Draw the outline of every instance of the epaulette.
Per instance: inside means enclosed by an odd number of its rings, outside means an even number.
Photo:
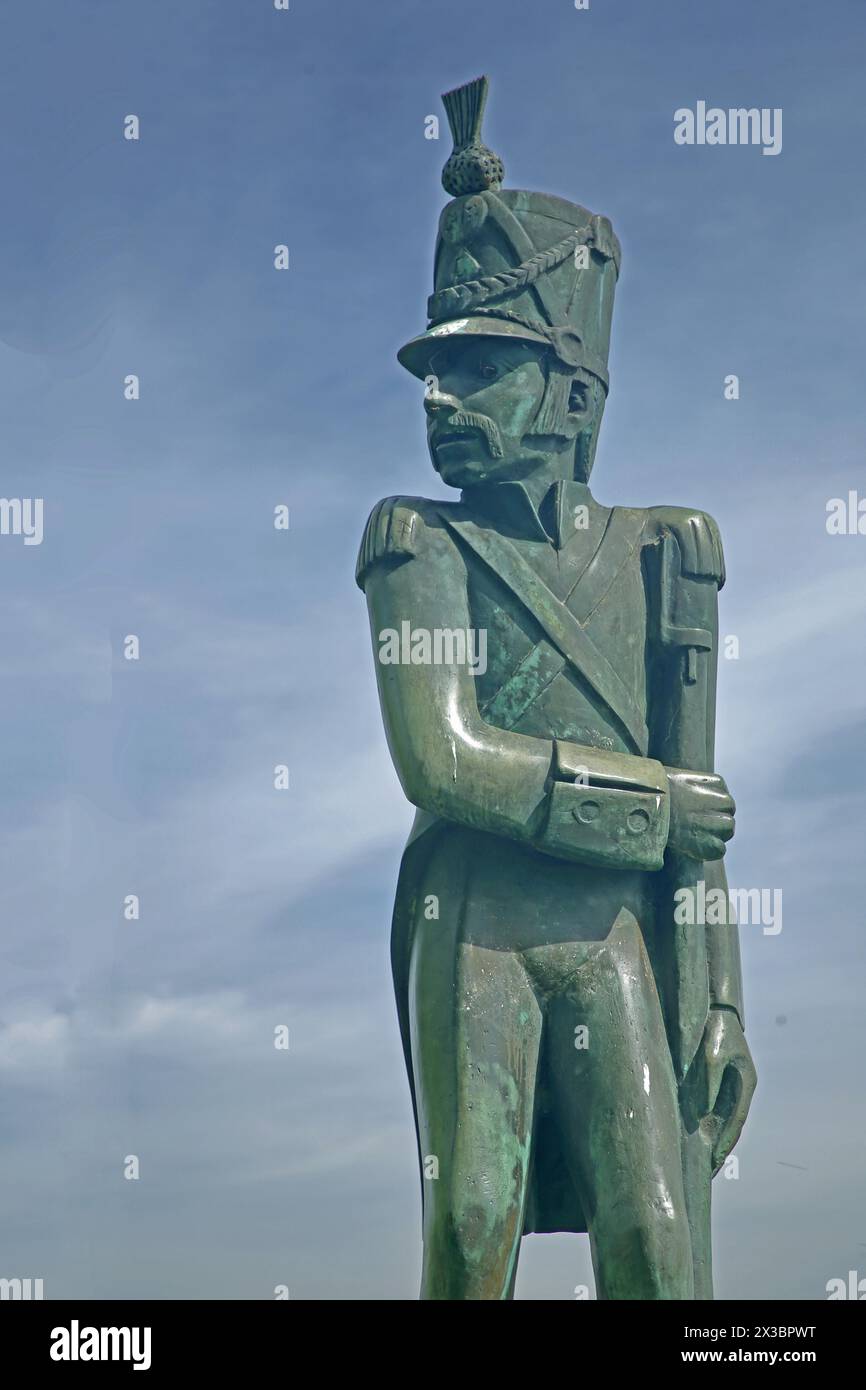
[[[384,499],[375,505],[366,524],[356,566],[356,582],[363,591],[367,574],[374,565],[385,559],[401,560],[412,557],[416,552],[422,524],[420,511],[421,499],[397,496]]]
[[[648,509],[651,520],[650,524],[658,539],[669,533],[675,537],[681,554],[681,571],[683,575],[698,578],[712,578],[721,589],[725,581],[725,568],[722,542],[718,526],[712,517],[702,511],[672,506],[656,506]]]

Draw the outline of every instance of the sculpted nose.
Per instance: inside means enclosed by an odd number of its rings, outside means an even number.
[[[434,388],[426,393],[424,399],[424,408],[428,415],[432,416],[442,413],[452,413],[460,410],[460,402],[454,397],[441,392]]]

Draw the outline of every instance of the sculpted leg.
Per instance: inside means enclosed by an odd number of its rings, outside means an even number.
[[[575,1168],[589,1227],[598,1297],[606,1299],[693,1299],[694,1293],[692,1250],[684,1198],[680,1149],[680,1122],[674,1077],[658,996],[638,925],[632,914],[622,913],[604,946],[575,973],[573,989],[551,1003],[549,1014],[549,1059],[554,1098]]]
[[[424,1254],[422,1292],[423,1299],[494,1300],[511,1297],[523,1225],[541,1024],[539,1005],[517,954],[465,944],[454,950],[435,923],[425,924],[414,945],[411,979],[412,1041],[424,1176]]]

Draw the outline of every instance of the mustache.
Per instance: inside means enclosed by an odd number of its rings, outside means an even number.
[[[467,429],[476,430],[484,436],[491,458],[503,458],[503,450],[499,428],[493,420],[486,416],[461,409],[449,415],[446,422],[436,428],[435,434],[443,434],[455,430]]]

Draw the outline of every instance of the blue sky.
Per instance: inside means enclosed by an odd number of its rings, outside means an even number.
[[[738,800],[738,834],[727,859],[731,884],[783,890],[783,932],[742,928],[749,1034],[761,1077],[735,1180],[715,1185],[718,1295],[820,1299],[828,1279],[866,1268],[862,865],[866,537],[826,534],[826,500],[866,486],[864,471],[864,14],[860,3],[688,2],[518,0],[293,0],[286,14],[266,0],[108,0],[39,7],[6,3],[0,140],[0,396],[5,427],[2,495],[45,498],[44,544],[0,537],[3,741],[0,745],[2,944],[0,1062],[0,1224],[4,1277],[43,1277],[47,1296],[268,1298],[284,1282],[295,1298],[415,1297],[421,1251],[414,1141],[389,979],[387,939],[394,882],[410,815],[390,766],[378,712],[366,615],[353,579],[355,552],[369,507],[389,493],[444,495],[426,460],[420,386],[396,365],[395,350],[423,324],[448,141],[423,138],[442,91],[487,71],[493,84],[484,133],[506,164],[506,184],[554,192],[610,216],[624,247],[611,354],[612,387],[592,483],[603,503],[700,505],[720,521],[729,565],[721,628],[739,638],[740,658],[721,667],[718,763]],[[783,108],[783,151],[676,146],[673,112],[696,104]],[[517,1297],[567,1299],[591,1276],[585,1238],[559,1236],[525,1241]],[[291,507],[290,532],[272,530],[274,505]],[[291,767],[290,791],[272,790],[274,764]],[[290,245],[291,270],[273,271],[273,246]],[[128,112],[142,120],[137,144],[120,138]],[[141,660],[122,660],[125,634],[140,636]],[[123,920],[126,894],[141,896],[141,921]],[[141,376],[141,400],[123,400],[127,373]],[[141,1180],[123,1180],[125,1155],[139,1155]],[[740,375],[740,400],[722,398],[727,373]],[[290,1027],[290,1052],[273,1050],[276,1025]]]

